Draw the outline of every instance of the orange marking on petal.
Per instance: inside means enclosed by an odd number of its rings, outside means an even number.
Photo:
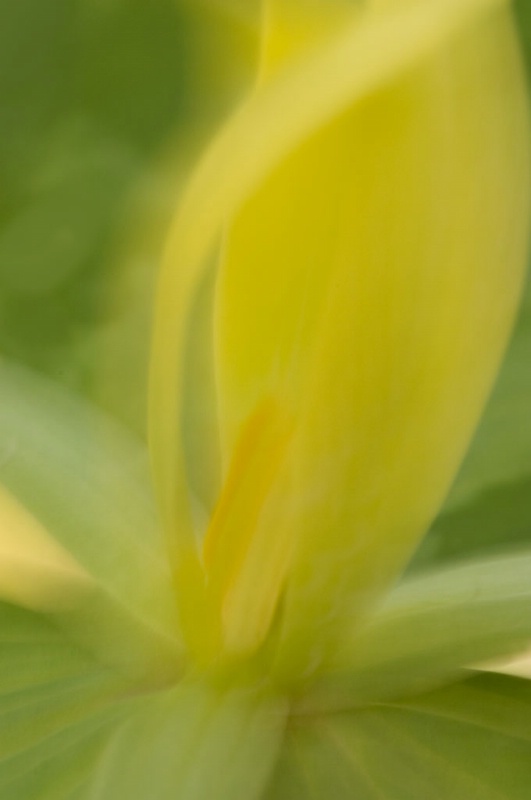
[[[266,398],[248,419],[237,442],[224,486],[205,537],[203,552],[210,590],[217,597],[220,610],[225,595],[237,581],[245,566],[247,556],[261,513],[281,468],[293,429],[273,398]]]

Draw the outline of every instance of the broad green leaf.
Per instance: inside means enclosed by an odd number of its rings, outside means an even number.
[[[121,717],[123,704],[116,701],[129,689],[118,674],[96,662],[92,657],[66,639],[50,621],[34,613],[1,602],[0,607],[0,796],[6,800],[66,800],[73,797],[86,780],[113,724]]]
[[[531,684],[522,680],[500,676],[482,675],[437,692],[353,711],[294,718],[275,778],[265,796],[265,800],[357,800],[439,800],[446,797],[455,800],[527,800],[531,778]]]
[[[174,636],[177,631],[170,575],[161,540],[151,494],[149,473],[144,449],[100,412],[51,383],[21,368],[3,363],[0,367],[0,383],[2,398],[0,409],[0,481],[13,495],[108,593],[133,614],[155,628]]]
[[[374,700],[379,701],[405,693],[423,691],[460,675],[463,667],[502,656],[517,654],[526,649],[531,641],[531,555],[526,551],[517,555],[467,563],[444,569],[434,570],[419,577],[406,580],[388,595],[358,635],[343,635],[343,651],[338,656],[339,669],[315,688],[314,702],[325,706],[345,703],[345,697],[354,705]]]
[[[257,696],[244,690],[221,692],[202,685],[187,682],[169,691],[139,700],[106,749],[95,774],[88,800],[113,800],[117,798],[165,800],[203,800],[214,797],[218,800],[258,800],[273,768],[283,732],[285,709],[284,702]]]

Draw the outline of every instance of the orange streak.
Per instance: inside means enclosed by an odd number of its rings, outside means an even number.
[[[236,582],[244,567],[262,509],[278,474],[285,455],[292,431],[284,415],[273,398],[266,398],[248,419],[243,428],[233,454],[226,480],[205,537],[203,553],[210,589],[217,597],[220,610],[225,595]]]

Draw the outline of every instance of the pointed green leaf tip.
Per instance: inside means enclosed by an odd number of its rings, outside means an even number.
[[[294,675],[326,660],[340,637],[345,617],[362,616],[403,565],[439,507],[465,451],[499,365],[520,295],[527,239],[528,197],[528,134],[524,84],[508,4],[494,0],[412,0],[408,2],[373,2],[346,14],[334,5],[334,25],[315,26],[307,48],[298,37],[291,52],[284,41],[282,58],[223,129],[199,165],[178,213],[160,280],[152,362],[151,441],[158,488],[178,574],[193,561],[197,579],[181,593],[181,606],[203,614],[203,651],[251,652],[265,639],[281,597],[279,671]],[[214,347],[212,358],[223,465],[220,495],[206,538],[206,562],[195,547],[181,429],[182,368],[193,301],[221,236],[213,303]],[[305,3],[290,4],[290,30],[305,31]],[[275,38],[274,24],[265,35]]]

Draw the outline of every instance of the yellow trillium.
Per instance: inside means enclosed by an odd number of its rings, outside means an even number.
[[[181,630],[172,630],[169,610],[158,631],[171,652],[179,635],[193,662],[203,667],[250,657],[266,648],[268,669],[281,678],[305,675],[331,663],[347,629],[350,637],[402,569],[442,503],[472,435],[503,353],[521,290],[528,230],[528,134],[525,92],[509,9],[503,0],[401,0],[355,5],[304,0],[272,0],[265,6],[261,62],[254,90],[217,136],[198,167],[179,208],[160,277],[152,354],[150,445],[159,504],[169,550]],[[68,593],[95,603],[96,583],[7,493],[2,502],[3,523],[1,596],[31,608],[55,611]],[[150,567],[146,587],[167,573],[165,563]],[[147,636],[141,620],[134,636]]]
[[[149,445],[154,481],[147,467],[147,447],[98,410],[17,365],[2,364],[0,532],[0,700],[0,795],[7,800],[81,796],[98,800],[209,800],[353,797],[528,798],[530,683],[469,668],[525,650],[531,638],[530,551],[465,561],[398,578],[442,503],[465,452],[500,363],[520,296],[527,245],[529,206],[529,135],[524,86],[508,1],[493,0],[266,0],[262,22],[261,57],[254,88],[211,143],[182,198],[160,275],[151,358]]]
[[[281,673],[307,672],[332,657],[347,621],[358,620],[398,574],[443,501],[468,444],[499,365],[520,295],[526,248],[528,207],[528,134],[524,86],[508,5],[504,0],[382,0],[358,4],[270,0],[265,10],[261,68],[255,89],[222,130],[198,166],[177,215],[160,278],[152,359],[150,431],[156,484],[172,558],[185,641],[199,663],[252,653],[274,636],[277,666]],[[208,377],[191,400],[203,410],[192,431],[185,384],[189,363],[200,354]],[[198,499],[208,523],[201,527],[194,511]],[[191,477],[188,438],[200,479]]]

